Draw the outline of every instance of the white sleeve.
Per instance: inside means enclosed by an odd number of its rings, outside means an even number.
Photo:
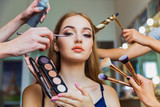
[[[155,39],[160,40],[160,27],[157,28],[148,33],[149,36]]]

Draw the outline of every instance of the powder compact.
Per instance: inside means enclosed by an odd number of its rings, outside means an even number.
[[[33,60],[34,59],[30,57],[29,60],[34,70],[34,71],[36,74],[38,80],[43,89],[50,99],[52,97],[54,93],[58,94],[60,93],[64,93],[68,91],[67,87],[64,82],[60,76],[57,72],[54,65],[50,60],[48,57],[44,56],[40,56],[38,59],[38,63],[37,61],[38,64],[35,64],[37,63]]]

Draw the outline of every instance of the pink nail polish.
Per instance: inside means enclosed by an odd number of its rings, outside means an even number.
[[[56,101],[56,97],[54,97],[53,96],[52,101]]]
[[[60,94],[58,94],[58,97],[62,97],[62,95]]]
[[[75,84],[78,88],[79,86],[79,85],[76,81]]]

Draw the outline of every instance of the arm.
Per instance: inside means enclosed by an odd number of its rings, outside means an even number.
[[[8,40],[8,38],[12,35],[24,24],[25,24],[32,15],[32,14],[36,12],[40,12],[42,11],[41,8],[35,6],[38,4],[39,0],[35,0],[26,10],[17,16],[7,24],[2,27],[1,29],[0,27],[0,42],[4,42],[4,41]],[[50,10],[50,6],[47,7],[49,7],[46,11],[48,12]],[[43,16],[41,20],[45,20],[44,19],[46,15]]]
[[[120,105],[117,93],[116,92],[112,87],[106,85],[102,85],[104,86],[104,96],[107,107],[120,107]]]
[[[8,57],[13,56],[17,56],[22,55],[26,53],[27,53],[40,49],[43,51],[47,49],[48,47],[49,49],[50,43],[53,39],[53,35],[52,30],[51,32],[48,28],[44,27],[40,27],[38,28],[31,28],[25,32],[20,36],[8,42],[0,43],[1,50],[0,53],[0,58]]]
[[[129,59],[132,59],[138,57],[147,53],[151,51],[152,50],[148,47],[135,43],[134,44],[130,46],[126,49],[114,48],[116,49],[99,49],[97,50],[100,57],[100,58],[109,57],[113,60],[118,60],[119,58],[120,57],[124,55],[128,55]]]
[[[147,79],[144,77],[138,74],[138,76],[140,80],[141,84],[140,86],[136,84],[136,82],[132,79],[134,78],[130,77],[127,78],[132,86],[133,86],[133,88],[140,100],[148,107],[160,107],[160,104],[156,98],[154,94],[153,85],[152,81]]]
[[[22,98],[22,107],[30,107],[32,104],[32,107],[41,107],[42,105],[42,91],[40,85],[36,84],[33,84],[31,85],[24,89],[26,90],[23,91]]]
[[[127,42],[131,44],[131,43],[136,42],[141,45],[149,47],[159,53],[160,53],[160,48],[158,46],[160,45],[160,41],[152,38],[153,37],[147,36],[145,36],[137,31],[138,30],[132,29],[124,29],[123,32],[123,36]],[[153,36],[159,36],[159,34],[155,34],[157,33],[153,34],[151,35]],[[156,29],[159,30],[160,30],[160,29]]]

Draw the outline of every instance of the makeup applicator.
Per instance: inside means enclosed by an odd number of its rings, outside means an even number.
[[[123,76],[127,78],[129,76],[127,74],[122,71],[117,67],[113,64],[112,63],[110,59],[110,58],[107,57],[103,59],[100,65],[101,68],[107,68],[108,67],[113,70],[119,73]]]
[[[120,61],[124,64],[125,64],[126,67],[130,73],[133,77],[133,78],[138,85],[140,85],[140,82],[136,73],[134,69],[133,68],[133,67],[130,62],[128,58],[128,55],[124,55],[120,57],[119,60]]]
[[[108,24],[115,19],[119,14],[120,13],[116,13],[116,14],[109,17],[105,20],[101,22],[101,23],[96,26],[95,27],[96,32],[100,31],[101,30],[106,27],[104,26]]]
[[[122,85],[131,87],[131,85],[125,82],[112,78],[108,76],[103,73],[100,73],[98,76],[99,79],[102,80],[106,80],[110,81],[114,83],[118,83]]]

